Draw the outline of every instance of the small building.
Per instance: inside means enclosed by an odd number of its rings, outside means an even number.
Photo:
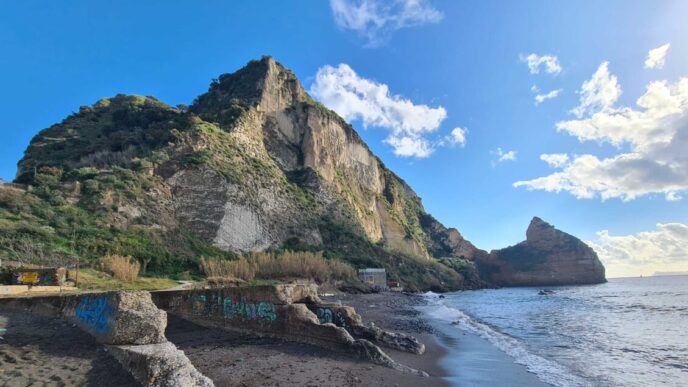
[[[358,269],[358,275],[359,279],[364,283],[374,289],[384,290],[388,289],[387,285],[387,281],[386,270],[383,268],[368,268],[364,269]]]

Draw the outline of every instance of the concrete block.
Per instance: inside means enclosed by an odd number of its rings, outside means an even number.
[[[200,373],[190,362],[184,353],[169,342],[159,344],[137,345],[108,346],[112,355],[144,386],[155,387],[213,387],[214,383],[208,378]]]
[[[164,334],[167,322],[167,314],[153,304],[150,293],[143,291],[124,291],[112,293],[92,294],[84,295],[63,311],[69,320],[74,321],[77,325],[91,334],[101,343],[117,345],[124,344],[149,344],[162,343],[166,341]]]

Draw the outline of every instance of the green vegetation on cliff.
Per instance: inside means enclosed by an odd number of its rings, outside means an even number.
[[[266,57],[234,73],[221,75],[190,107],[173,108],[151,97],[118,95],[81,109],[61,122],[40,132],[32,141],[19,165],[16,183],[0,185],[0,257],[28,263],[73,263],[78,256],[82,263],[95,265],[104,254],[130,255],[141,263],[142,272],[168,274],[199,271],[200,256],[234,259],[243,251],[258,250],[324,251],[323,257],[345,261],[356,267],[385,267],[392,279],[400,279],[408,289],[444,290],[475,286],[475,269],[442,241],[442,259],[432,256],[437,249],[428,241],[447,239],[445,228],[436,226],[432,234],[422,220],[428,217],[415,193],[374,156],[352,127],[334,113],[311,99],[303,90],[293,73]]]

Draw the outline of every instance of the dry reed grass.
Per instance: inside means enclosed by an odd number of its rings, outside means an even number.
[[[137,279],[141,267],[140,263],[134,260],[129,256],[111,255],[107,255],[101,258],[101,264],[103,271],[111,275],[118,280],[131,282]]]
[[[297,252],[287,251],[279,254],[268,252],[249,253],[236,260],[231,261],[208,258],[201,258],[200,267],[201,271],[209,277],[239,278],[248,281],[255,278],[268,279],[289,279],[302,278],[314,280],[319,283],[323,283],[335,280],[353,280],[357,277],[355,270],[348,264],[338,260],[324,258],[322,252]]]

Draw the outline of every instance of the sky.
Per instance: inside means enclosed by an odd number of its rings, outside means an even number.
[[[189,102],[207,89],[211,79],[238,69],[250,60],[269,54],[295,72],[311,95],[349,120],[376,154],[423,198],[424,207],[447,226],[455,227],[478,247],[489,250],[512,245],[524,239],[529,220],[536,215],[591,244],[603,261],[610,277],[688,270],[688,22],[688,1],[529,1],[525,2],[425,0],[237,1],[121,1],[116,4],[100,1],[73,1],[66,3],[25,0],[0,4],[0,179],[11,181],[22,153],[36,133],[101,98],[121,93],[151,95],[172,105]]]

